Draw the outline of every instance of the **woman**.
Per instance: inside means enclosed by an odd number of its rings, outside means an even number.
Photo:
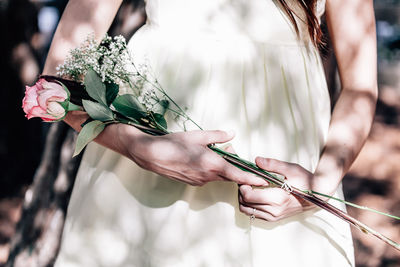
[[[233,129],[235,133],[220,131],[188,131],[157,137],[149,136],[128,125],[110,125],[85,152],[71,199],[60,252],[55,266],[354,266],[353,250],[349,225],[323,211],[317,210],[279,188],[270,187],[262,180],[233,167],[206,148],[208,144],[232,141],[235,151],[244,158],[251,159],[258,155],[256,162],[261,168],[287,176],[289,184],[341,197],[340,181],[363,145],[370,129],[377,97],[375,28],[372,0],[283,1],[261,0],[242,1],[148,0],[146,4],[147,22],[131,39],[129,46],[136,60],[146,57],[157,78],[171,96],[189,108],[188,113],[206,129]],[[106,32],[121,2],[113,0],[71,0],[60,22],[50,50],[44,73],[54,74],[56,65],[62,62],[68,49],[75,47],[92,31],[99,39]],[[327,88],[317,48],[320,39],[318,20],[326,8],[328,24],[339,68],[342,90],[331,117]],[[78,130],[87,117],[84,113],[70,112],[65,121]]]

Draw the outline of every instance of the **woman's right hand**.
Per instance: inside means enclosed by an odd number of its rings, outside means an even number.
[[[107,130],[114,131],[113,135],[117,137],[114,141],[114,146],[110,147],[136,162],[141,167],[166,177],[192,185],[200,186],[212,181],[230,181],[241,184],[264,186],[268,183],[266,181],[250,173],[243,171],[227,162],[220,156],[208,148],[207,145],[217,143],[224,143],[232,140],[235,134],[217,130],[215,131],[193,131],[173,133],[162,136],[154,136],[144,133],[132,126],[121,124],[117,124],[108,126],[104,134],[108,135]],[[101,141],[106,139],[100,136]]]

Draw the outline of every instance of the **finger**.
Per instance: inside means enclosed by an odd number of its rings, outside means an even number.
[[[254,210],[254,214],[256,217],[265,219],[269,221],[276,221],[292,216],[302,210],[297,207],[287,208],[273,206],[263,205],[255,205],[239,204],[245,207],[250,208],[252,213]],[[246,209],[247,213],[250,209]]]
[[[227,164],[229,164],[229,163],[216,153],[211,151],[212,150],[207,150],[201,157],[197,159],[197,161],[201,169],[204,170],[211,175],[209,178],[210,181],[215,180],[231,181],[232,183],[232,178],[226,176],[224,170]]]
[[[250,174],[250,176],[248,177],[243,176],[233,177],[229,173],[227,174],[219,174],[220,177],[225,181],[233,182],[239,185],[244,184],[242,183],[247,183],[251,184],[255,186],[265,187],[269,185],[268,182],[257,176]]]
[[[247,185],[241,185],[239,188],[240,197],[239,198],[239,202],[246,204],[257,204],[264,205],[277,206],[281,207],[286,205],[290,199],[290,195],[287,194],[287,192],[280,188],[253,188]]]
[[[267,181],[260,177],[254,174],[240,170],[238,167],[234,166],[229,163],[225,161],[224,169],[222,171],[221,175],[225,177],[228,177],[230,180],[239,184],[253,185],[256,186],[268,186],[269,184]]]
[[[217,143],[224,143],[229,141],[233,139],[235,135],[236,134],[232,131],[211,130],[212,131],[194,131],[190,132],[190,138],[192,139],[191,141],[206,145]]]
[[[230,182],[232,181],[227,177],[225,177],[219,174],[218,177],[221,179],[219,180]]]
[[[231,144],[227,144],[227,145],[222,147],[223,150],[232,154],[233,154],[237,155],[232,145]]]
[[[267,212],[256,209],[255,208],[240,204],[239,206],[239,210],[246,215],[250,216],[254,215],[257,218],[272,222],[276,221],[275,217]]]
[[[293,163],[290,163],[274,159],[269,158],[257,157],[255,161],[258,167],[262,168],[262,169],[283,175],[287,175],[292,169],[293,167]]]

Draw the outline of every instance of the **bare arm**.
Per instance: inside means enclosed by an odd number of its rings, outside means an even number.
[[[104,36],[111,24],[117,11],[123,0],[70,0],[67,5],[55,32],[45,64],[43,74],[56,75],[56,67],[64,61],[70,50],[80,45],[90,33],[94,33],[96,39],[99,40]],[[77,111],[73,111],[68,113],[64,121],[77,131],[80,131],[82,123],[88,119],[88,115],[84,112]],[[116,142],[109,142],[114,139],[109,137],[117,134],[115,127],[108,127],[95,141],[115,150],[119,152],[120,148]],[[121,152],[125,155],[127,155],[126,151]]]
[[[334,108],[328,133],[327,141],[314,175],[298,165],[271,159],[258,158],[256,162],[260,167],[270,171],[283,174],[288,178],[290,184],[303,189],[312,189],[319,192],[331,195],[335,192],[339,184],[360,151],[369,133],[374,115],[377,97],[377,79],[376,40],[375,23],[372,0],[327,0],[326,9],[327,20],[338,64],[342,88],[340,96]],[[308,205],[278,188],[262,189],[254,189],[245,185],[240,187],[240,209],[250,216],[256,207],[255,215],[265,220],[274,221],[290,216],[305,209]]]
[[[326,192],[332,194],[355,159],[365,142],[370,130],[374,116],[377,97],[377,70],[376,37],[374,13],[372,0],[355,0],[351,1],[341,0],[328,0],[327,5],[327,20],[338,64],[342,87],[342,91],[334,109],[328,135],[328,139],[315,174],[318,186]]]
[[[90,33],[94,33],[97,40],[100,40],[104,35],[110,26],[119,7],[123,0],[70,0],[67,5],[57,28],[47,57],[43,73],[54,75],[56,71],[56,67],[64,60],[70,50],[78,46],[86,37]]]
[[[97,40],[99,40],[104,36],[111,24],[117,11],[123,0],[70,0],[67,5],[55,32],[45,64],[43,74],[56,75],[56,67],[63,62],[70,50],[80,45],[90,33],[94,33]],[[88,117],[86,113],[80,112],[69,112],[65,121],[76,130],[80,130],[80,126]]]
[[[113,124],[106,127],[104,131],[95,139],[96,142],[117,152],[129,158],[144,168],[170,178],[194,185],[202,185],[210,181],[223,180],[249,184],[262,185],[267,183],[262,179],[238,169],[228,163],[215,153],[207,148],[207,144],[228,142],[234,135],[221,131],[196,131],[172,134],[156,137],[145,134],[134,127],[122,124]],[[70,0],[64,12],[55,34],[44,69],[44,74],[55,74],[56,66],[63,62],[70,49],[77,47],[86,37],[89,33],[93,32],[98,40],[102,38],[108,29],[122,1],[118,0]],[[79,132],[81,125],[88,117],[86,113],[78,111],[68,112],[65,122]]]

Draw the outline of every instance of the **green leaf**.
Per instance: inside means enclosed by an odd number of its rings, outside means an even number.
[[[88,100],[82,100],[83,105],[85,110],[89,115],[92,119],[102,121],[109,121],[114,119],[113,113],[111,109],[108,107],[102,104],[98,103]]]
[[[106,87],[106,98],[108,107],[113,101],[114,101],[117,96],[119,91],[119,86],[115,83],[111,83],[107,82],[105,83]]]
[[[90,69],[89,69],[84,79],[84,83],[86,90],[90,97],[102,104],[107,105],[106,96],[106,86],[102,81],[100,77],[94,70]]]
[[[71,111],[81,110],[81,106],[73,104],[72,102],[69,102],[68,107],[69,108],[66,110]]]
[[[68,108],[70,104],[70,103],[68,99],[66,99],[66,100],[62,102],[58,102],[64,109],[64,111],[65,109],[67,113],[69,110]]]
[[[112,104],[116,110],[124,116],[138,120],[141,118],[143,118],[147,115],[145,107],[132,95],[128,94],[118,96],[113,102]]]
[[[158,113],[162,115],[164,115],[167,110],[167,109],[169,105],[169,101],[167,100],[161,100],[161,101],[157,103],[153,109],[152,109],[154,113]]]
[[[73,156],[74,157],[80,153],[88,143],[98,136],[104,129],[105,128],[105,124],[103,122],[95,120],[88,123],[82,128],[77,138],[75,149]]]
[[[86,124],[87,124],[93,121],[93,119],[89,117],[86,121],[81,124],[82,129]]]
[[[155,114],[152,114],[158,125],[165,129],[167,129],[167,123],[163,115],[158,113],[153,113]]]

